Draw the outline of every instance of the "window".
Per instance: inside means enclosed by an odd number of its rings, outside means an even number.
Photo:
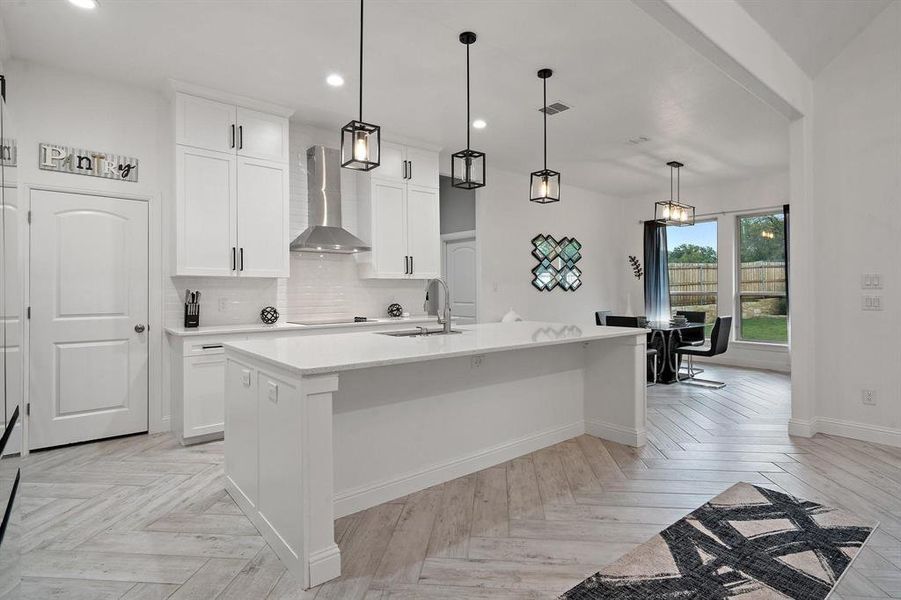
[[[717,314],[718,265],[717,250],[717,221],[698,221],[692,226],[683,227],[673,226],[667,227],[667,237],[671,310],[673,315],[680,311],[705,312],[705,333],[708,338]]]
[[[737,220],[738,238],[738,339],[749,341],[785,344],[788,340],[788,309],[785,242],[785,219],[782,211],[739,216]]]

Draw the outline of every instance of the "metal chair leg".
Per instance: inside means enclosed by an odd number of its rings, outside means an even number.
[[[694,375],[702,370],[695,371],[693,363],[693,359],[692,355],[688,355],[688,377],[682,379],[677,372],[677,381],[686,385],[693,385],[697,387],[701,387],[711,389],[720,389],[726,386],[726,382],[698,378]]]
[[[653,354],[653,376],[652,383],[646,385],[646,387],[656,386],[658,382],[658,359],[657,354]]]

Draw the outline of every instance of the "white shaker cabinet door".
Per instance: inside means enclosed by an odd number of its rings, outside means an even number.
[[[374,180],[372,184],[372,258],[374,274],[378,277],[387,278],[405,278],[408,274],[407,230],[406,226],[405,203],[406,185],[401,182]]]
[[[176,275],[232,276],[235,272],[236,229],[234,219],[236,200],[236,157],[232,154],[213,152],[185,146],[176,146]]]
[[[412,147],[407,147],[406,152],[406,157],[408,161],[408,183],[412,186],[414,185],[438,189],[439,185],[439,153]]]
[[[402,181],[406,178],[405,155],[405,150],[404,146],[382,141],[380,147],[380,166],[371,172],[373,177],[394,181]]]
[[[237,152],[239,156],[283,162],[288,162],[288,146],[289,130],[288,119],[274,115],[239,107],[237,107]]]
[[[238,158],[238,190],[237,199],[238,247],[237,270],[241,277],[289,277],[288,200],[289,188],[288,164],[245,158]]]
[[[236,147],[236,106],[201,98],[178,92],[176,96],[176,143],[219,152],[234,152]]]
[[[411,274],[413,278],[420,279],[439,277],[441,270],[439,193],[437,189],[421,188],[410,185],[407,191],[407,201],[406,205],[407,219],[408,252],[411,257]]]
[[[183,437],[188,438],[196,436],[218,433],[224,431],[224,405],[226,362],[224,354],[208,356],[186,357],[184,361],[184,426]]]

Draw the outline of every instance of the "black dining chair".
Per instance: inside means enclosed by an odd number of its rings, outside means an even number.
[[[711,333],[709,345],[700,347],[684,346],[677,348],[676,352],[680,360],[682,356],[688,356],[687,377],[683,378],[681,374],[677,374],[677,378],[680,383],[718,389],[725,387],[726,383],[718,381],[697,378],[696,375],[698,371],[694,369],[693,360],[694,356],[710,357],[725,353],[731,336],[732,316],[717,317]]]
[[[596,326],[602,326],[606,325],[606,317],[612,313],[612,311],[606,310],[596,311],[595,316]]]
[[[704,329],[689,329],[680,332],[682,345],[695,346],[703,346],[705,342],[705,336]],[[676,311],[676,316],[684,316],[689,323],[706,323],[706,313],[703,311],[681,311]]]
[[[661,334],[657,330],[648,335],[648,345],[646,353],[648,361],[652,364],[652,382],[648,386],[657,384],[659,372],[658,366],[659,348],[654,344],[656,335]],[[606,326],[628,327],[635,328],[645,328],[639,317],[627,316],[620,316],[607,314],[604,320]]]

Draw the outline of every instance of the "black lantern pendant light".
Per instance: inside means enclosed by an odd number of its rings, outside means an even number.
[[[687,204],[681,203],[680,190],[680,169],[685,165],[676,161],[671,161],[667,163],[671,170],[671,193],[669,201],[661,201],[655,203],[655,221],[663,225],[682,226],[687,226],[694,225],[695,221],[695,207]],[[675,197],[674,194],[674,184],[675,186]]]
[[[544,134],[544,169],[531,173],[530,200],[542,204],[560,201],[560,173],[547,168],[547,79],[553,75],[552,69],[544,68],[537,72],[537,76],[543,81],[543,104]]]
[[[467,31],[460,34],[459,39],[466,47],[466,116],[467,122],[466,149],[453,154],[451,173],[453,187],[465,189],[475,189],[485,186],[485,153],[470,149],[470,46],[476,41],[477,37],[475,33]]]
[[[359,119],[351,121],[341,129],[341,157],[342,167],[362,171],[369,171],[379,166],[380,162],[380,127],[362,121],[363,85],[363,0],[360,0],[360,55],[359,108]]]

